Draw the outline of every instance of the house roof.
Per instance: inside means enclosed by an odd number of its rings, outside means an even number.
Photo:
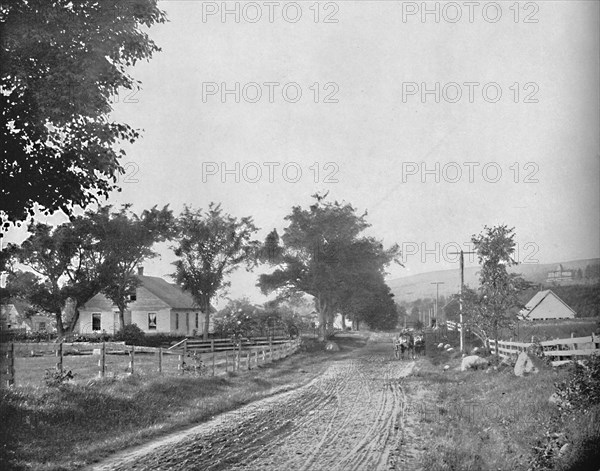
[[[170,283],[160,277],[141,275],[136,275],[140,281],[140,287],[144,288],[161,301],[165,306],[174,309],[198,309],[202,311],[203,307],[198,306],[189,292],[184,291],[181,287],[176,284]],[[85,303],[84,309],[101,309],[105,310],[113,308],[113,303],[108,299],[101,292]],[[211,312],[215,312],[215,308],[211,306]]]
[[[189,308],[196,308],[197,306],[192,296],[187,292],[183,290],[176,284],[168,283],[164,278],[143,275],[138,277],[142,285],[160,299],[166,303],[172,308],[178,309]]]
[[[575,311],[571,308],[557,295],[551,290],[543,290],[535,294],[526,305],[524,309],[520,313],[527,316],[545,300],[548,296],[552,296],[558,300],[569,310],[575,314]]]

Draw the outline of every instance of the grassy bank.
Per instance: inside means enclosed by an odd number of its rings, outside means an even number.
[[[419,360],[414,375],[406,381],[412,397],[421,397],[420,403],[411,405],[419,424],[422,453],[422,469],[429,471],[455,470],[474,471],[495,470],[588,469],[575,464],[582,456],[590,453],[585,448],[591,439],[597,440],[599,435],[589,414],[564,414],[548,399],[555,389],[554,384],[565,380],[570,374],[568,370],[544,369],[538,374],[520,378],[515,376],[511,367],[486,370],[458,372],[461,359],[457,353],[438,352],[434,358]],[[570,453],[565,453],[562,461],[556,459],[557,451],[565,442],[570,442]],[[544,462],[544,453],[554,455]],[[447,363],[449,370],[442,369]]]
[[[0,391],[0,413],[2,449],[0,453],[0,469],[47,470],[71,470],[100,459],[114,452],[164,434],[206,421],[215,415],[280,391],[300,386],[322,372],[333,359],[345,356],[364,345],[364,338],[348,336],[337,340],[342,350],[334,354],[322,351],[313,344],[308,343],[306,351],[250,371],[216,377],[169,376],[163,377],[147,377],[135,375],[121,379],[96,380],[86,384],[64,384],[59,387],[19,387]]]

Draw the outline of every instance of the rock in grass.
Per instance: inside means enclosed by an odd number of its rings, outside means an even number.
[[[485,359],[476,355],[471,355],[463,358],[460,369],[461,371],[465,371],[471,369],[476,370],[480,368],[484,368],[488,366],[488,360]]]
[[[338,345],[333,341],[327,341],[325,348],[328,351],[340,351],[340,349]]]
[[[443,370],[446,371],[450,369],[450,366],[448,365],[444,365]]]
[[[521,352],[518,357],[514,367],[514,374],[519,377],[522,377],[528,374],[535,374],[539,372],[539,369],[535,365],[530,355],[526,352]]]

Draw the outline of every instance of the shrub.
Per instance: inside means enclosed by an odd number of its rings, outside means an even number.
[[[73,379],[74,375],[70,370],[66,372],[61,372],[57,370],[52,369],[45,370],[44,380],[45,384],[49,387],[56,387],[62,385],[66,381]]]
[[[576,362],[572,364],[569,376],[566,380],[555,384],[556,394],[561,400],[561,406],[549,423],[544,437],[538,440],[533,450],[533,457],[528,470],[533,471],[550,469],[569,470],[596,470],[600,452],[596,445],[600,439],[600,427],[597,422],[600,417],[600,356],[593,355],[582,365]]]
[[[591,355],[584,365],[575,362],[572,364],[569,378],[561,383],[556,384],[556,393],[563,401],[572,407],[579,410],[585,410],[592,406],[600,404],[600,355]]]
[[[124,325],[124,328],[115,334],[114,339],[116,341],[124,341],[128,345],[143,345],[145,339],[145,335],[143,331],[135,324]]]

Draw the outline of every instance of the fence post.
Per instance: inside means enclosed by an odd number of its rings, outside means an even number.
[[[250,370],[250,358],[251,352],[249,351],[247,351],[246,358],[246,362],[247,370]]]
[[[258,368],[258,350],[255,350],[255,362]]]
[[[134,369],[135,351],[135,346],[133,345],[131,346],[130,357],[130,362],[129,366],[130,370],[130,374],[134,375]]]
[[[162,363],[163,351],[162,347],[159,347],[158,350],[158,372],[161,373],[162,373]]]
[[[14,341],[10,345],[6,355],[8,362],[7,369],[6,374],[7,372],[7,377],[6,381],[7,387],[14,385],[15,381],[14,355]]]
[[[99,372],[99,376],[104,379],[105,373],[105,341],[103,341],[102,344],[100,357],[99,362],[100,371]]]
[[[214,339],[211,339],[211,352],[214,352]]]
[[[212,376],[216,375],[215,374],[215,358],[214,345],[214,341],[213,339],[212,356]]]
[[[184,374],[185,358],[187,354],[187,339],[186,339],[183,344],[183,354],[179,356],[179,364],[180,374],[182,375]]]
[[[227,373],[228,369],[228,353],[226,349],[225,351],[225,373]]]
[[[58,357],[58,361],[56,365],[56,369],[62,376],[63,372],[63,343],[62,341],[58,344],[58,348],[56,352],[56,356]]]

